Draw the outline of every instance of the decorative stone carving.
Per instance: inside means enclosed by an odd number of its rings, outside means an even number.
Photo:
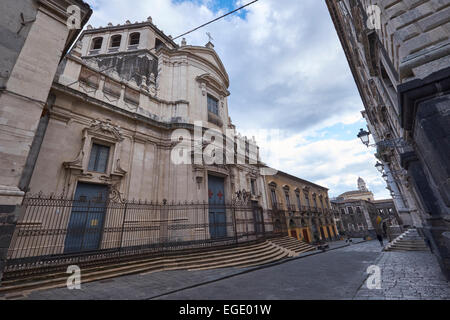
[[[200,86],[202,93],[202,95],[205,96],[207,92],[206,89],[206,83],[202,82],[201,84],[200,82]]]
[[[122,194],[119,190],[120,188],[120,181],[116,182],[118,183],[113,184],[110,186],[109,195],[109,199],[114,202],[118,202],[123,203],[125,202],[125,199],[123,199]]]
[[[118,141],[122,141],[124,139],[122,134],[120,130],[120,126],[113,125],[110,119],[107,119],[103,121],[98,119],[92,121],[91,126],[87,130],[92,133],[99,133],[111,135]]]
[[[78,153],[75,159],[70,161],[64,162],[63,161],[63,165],[65,168],[72,169],[77,169],[82,170],[83,161],[84,155],[84,151],[82,147]]]

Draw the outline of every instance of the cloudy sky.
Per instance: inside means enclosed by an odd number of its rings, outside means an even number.
[[[333,25],[328,13],[324,0],[260,0],[245,9],[216,22],[186,36],[187,44],[204,45],[208,40],[206,32],[212,34],[215,49],[221,58],[230,77],[229,113],[239,132],[250,136],[254,135],[262,149],[262,160],[283,171],[328,187],[332,198],[346,191],[355,189],[358,176],[363,177],[377,198],[390,197],[383,180],[375,168],[374,149],[365,147],[356,137],[358,129],[366,126],[360,112],[363,106]],[[155,24],[168,35],[177,36],[252,0],[87,0],[94,12],[89,22],[93,27],[106,26],[109,21],[114,24],[146,20],[151,15]],[[261,138],[261,132],[274,132],[282,141],[278,146],[278,156],[274,157],[273,148],[269,148]]]

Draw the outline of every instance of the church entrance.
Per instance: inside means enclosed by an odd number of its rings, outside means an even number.
[[[210,235],[212,239],[223,238],[227,236],[226,221],[225,201],[224,184],[224,178],[208,175],[208,182],[209,216],[209,229]]]
[[[70,253],[84,251],[97,250],[100,245],[106,208],[106,203],[108,195],[108,186],[102,185],[83,183],[78,183],[68,225],[64,248],[64,253]]]

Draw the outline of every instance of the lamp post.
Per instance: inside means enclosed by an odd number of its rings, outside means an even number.
[[[384,168],[383,164],[382,164],[379,162],[377,162],[375,166],[377,170],[381,173],[382,173]]]
[[[361,139],[362,143],[368,147],[369,145],[369,135],[370,133],[361,128],[357,136],[357,137]]]
[[[370,144],[370,137],[369,139],[370,132],[367,131],[361,128],[357,135],[358,138],[360,138],[362,143],[367,147],[372,146],[370,147],[377,146],[386,147],[390,148],[407,147],[407,143],[401,138],[395,138],[379,141],[373,144]]]

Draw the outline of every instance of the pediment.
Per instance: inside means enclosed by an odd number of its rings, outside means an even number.
[[[229,78],[225,68],[221,60],[217,54],[214,50],[209,48],[197,46],[186,46],[181,48],[176,51],[181,53],[185,52],[189,52],[192,56],[197,57],[201,60],[206,62],[216,68],[218,72],[223,78],[225,87],[228,88],[229,84]]]

